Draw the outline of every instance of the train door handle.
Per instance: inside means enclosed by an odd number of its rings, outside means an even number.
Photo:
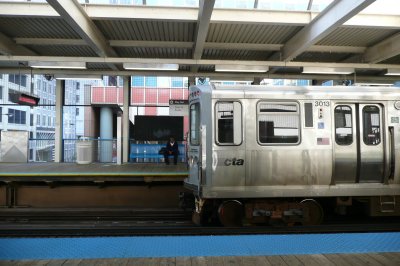
[[[389,165],[390,163],[389,179],[393,179],[394,178],[395,166],[395,161],[396,163],[395,156],[395,144],[394,127],[392,126],[390,126],[388,127],[389,131],[390,153],[390,158]]]

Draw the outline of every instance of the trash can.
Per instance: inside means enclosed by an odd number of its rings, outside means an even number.
[[[80,138],[76,143],[76,154],[77,152],[76,163],[79,164],[89,164],[93,162],[93,141],[88,138]]]

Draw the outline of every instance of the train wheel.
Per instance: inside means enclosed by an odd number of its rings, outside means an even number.
[[[308,217],[304,217],[303,225],[317,225],[322,223],[324,216],[324,212],[322,207],[318,202],[313,199],[306,199],[299,202],[302,204],[308,209]]]
[[[244,208],[242,203],[236,200],[228,200],[230,201],[225,201],[219,206],[218,213],[219,219],[222,225],[226,227],[238,227],[243,225],[242,221],[244,216]]]

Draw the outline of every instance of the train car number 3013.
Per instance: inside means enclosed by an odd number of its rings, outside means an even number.
[[[315,107],[329,107],[330,105],[330,101],[315,101],[314,103]]]

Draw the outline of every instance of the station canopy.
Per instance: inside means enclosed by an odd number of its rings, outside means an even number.
[[[396,0],[202,0],[35,0],[6,1],[0,0],[0,73],[15,73],[81,76],[104,75],[140,75],[205,77],[248,80],[268,78],[309,79],[337,79],[348,78],[363,82],[391,82],[400,80],[400,1]]]

